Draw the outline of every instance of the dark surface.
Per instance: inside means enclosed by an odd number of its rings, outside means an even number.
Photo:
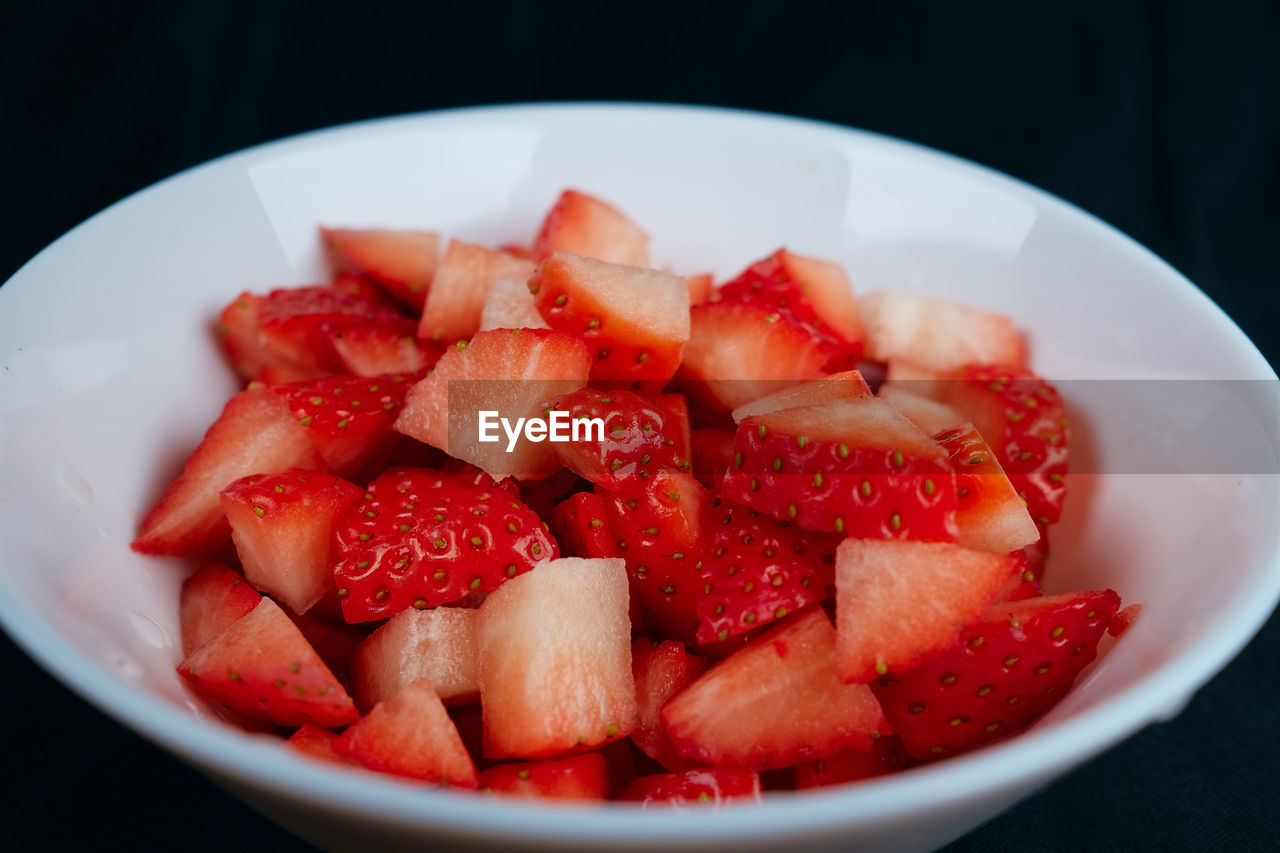
[[[285,1],[253,7],[50,3],[9,9],[0,28],[0,159],[7,168],[5,238],[0,244],[0,279],[87,215],[153,181],[217,155],[294,132],[369,117],[466,104],[561,99],[631,99],[728,105],[815,117],[897,135],[974,159],[1059,194],[1129,233],[1188,275],[1233,316],[1275,365],[1280,362],[1280,212],[1280,8],[1267,4],[1152,3],[1011,5],[979,16],[972,4],[727,4],[646,3],[641,10],[605,13],[614,4],[583,5],[552,20],[543,4],[380,7],[378,11]],[[1275,849],[1277,820],[1280,627],[1275,622],[1172,723],[1151,728],[955,845],[954,850]],[[130,845],[138,849],[301,849],[304,845],[71,695],[7,642],[0,639],[0,671],[6,672],[4,817],[7,832],[27,833],[45,849]]]

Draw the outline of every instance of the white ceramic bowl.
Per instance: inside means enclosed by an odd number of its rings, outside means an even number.
[[[1235,325],[1191,283],[1128,238],[1054,197],[973,164],[891,139],[814,122],[720,110],[630,105],[553,105],[470,109],[371,122],[303,135],[226,157],[157,184],[91,218],[38,255],[0,289],[0,501],[0,620],[14,639],[61,680],[117,720],[189,761],[292,829],[326,847],[434,843],[518,843],[552,848],[654,846],[743,849],[801,843],[927,850],[958,836],[1148,723],[1171,717],[1258,630],[1280,595],[1280,478],[1269,473],[1225,475],[1111,474],[1077,480],[1066,518],[1056,531],[1049,578],[1055,589],[1108,586],[1147,607],[1141,620],[1048,718],[1021,736],[973,754],[860,785],[806,795],[778,795],[756,808],[700,813],[537,807],[412,786],[308,763],[269,739],[216,725],[176,678],[178,561],[143,559],[127,549],[136,523],[235,387],[208,330],[218,309],[239,291],[314,281],[322,270],[316,223],[431,227],[480,241],[528,240],[557,191],[569,184],[613,200],[653,233],[655,260],[682,270],[729,274],[780,245],[845,262],[859,291],[890,286],[948,296],[1011,314],[1030,332],[1037,369],[1056,378],[1185,377],[1275,380],[1265,361]],[[1132,430],[1077,407],[1074,416],[1101,470],[1119,470]],[[1278,446],[1276,418],[1262,419],[1264,439]]]

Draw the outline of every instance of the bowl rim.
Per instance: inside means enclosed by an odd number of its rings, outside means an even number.
[[[15,643],[68,688],[131,730],[216,775],[355,817],[465,836],[512,842],[549,843],[749,841],[830,833],[858,825],[881,825],[946,807],[961,808],[1008,789],[1030,794],[1039,784],[1110,747],[1151,722],[1174,717],[1195,692],[1227,664],[1260,629],[1280,599],[1280,547],[1275,548],[1256,575],[1255,588],[1244,590],[1206,626],[1204,641],[1134,681],[1109,698],[1047,728],[1035,728],[985,749],[861,784],[767,798],[757,806],[716,811],[648,811],[616,803],[588,808],[503,801],[500,809],[473,794],[432,790],[363,772],[325,766],[294,754],[277,739],[251,736],[191,715],[172,703],[116,678],[73,646],[23,603],[7,574],[0,570],[0,624]],[[0,307],[27,286],[28,273],[45,254],[60,251],[124,206],[145,203],[161,189],[194,173],[236,167],[321,142],[345,141],[467,120],[599,121],[610,112],[670,121],[693,115],[702,120],[750,124],[804,136],[837,138],[904,155],[980,181],[1080,221],[1094,238],[1132,256],[1147,274],[1198,300],[1222,335],[1246,353],[1257,379],[1277,379],[1258,349],[1220,307],[1178,271],[1118,229],[1059,197],[980,164],[916,143],[824,121],[738,109],[677,104],[587,101],[488,105],[432,111],[365,120],[302,133],[243,149],[186,169],[127,196],[80,223],[24,264],[0,289]]]

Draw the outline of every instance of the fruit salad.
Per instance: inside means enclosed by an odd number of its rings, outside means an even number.
[[[136,552],[193,559],[180,596],[181,678],[231,724],[276,734],[297,753],[352,770],[517,797],[696,807],[756,801],[769,792],[848,784],[944,759],[1016,734],[1048,711],[1137,611],[1108,589],[1042,595],[1051,532],[1066,499],[1071,435],[1061,395],[1029,366],[1024,338],[1010,317],[902,291],[857,295],[841,265],[780,248],[718,286],[709,273],[681,274],[653,265],[647,232],[607,201],[567,189],[528,242],[489,247],[427,231],[319,228],[333,274],[326,283],[236,295],[217,318],[220,341],[241,385],[137,531]]]

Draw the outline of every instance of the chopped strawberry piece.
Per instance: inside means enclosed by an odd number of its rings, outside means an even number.
[[[555,444],[561,462],[578,475],[604,488],[616,490],[633,480],[646,479],[663,470],[687,470],[690,466],[690,432],[687,406],[683,397],[674,394],[647,398],[622,389],[607,391],[585,388],[553,400],[550,407],[568,413],[570,419],[585,426],[578,440]]]
[[[904,768],[909,759],[902,750],[900,739],[894,735],[877,738],[870,751],[845,750],[825,759],[801,762],[793,768],[796,789],[813,789],[863,780],[888,774]]]
[[[539,313],[534,296],[530,292],[526,279],[499,279],[488,294],[481,315],[479,330],[484,331],[503,328],[508,329],[530,328],[535,329],[546,329],[550,328]]]
[[[718,489],[724,474],[730,467],[734,459],[734,432],[729,430],[709,428],[691,430],[691,451],[693,464],[692,469],[699,482],[711,489]]]
[[[504,485],[514,489],[524,503],[532,509],[545,521],[552,521],[556,506],[570,497],[586,485],[584,481],[568,468],[562,468],[550,476],[537,479],[516,481],[511,479],[503,480]]]
[[[1008,555],[968,550],[949,543],[847,539],[839,546],[836,559],[837,621],[836,667],[843,681],[864,683],[886,673],[904,672],[951,647],[964,626],[976,620],[1009,576]]]
[[[1021,335],[1009,318],[952,302],[904,292],[877,292],[863,297],[859,303],[867,337],[867,357],[874,360],[892,362],[901,360],[931,371],[948,372],[972,363],[1023,365],[1026,357],[1025,345]]]
[[[446,351],[443,346],[419,340],[416,336],[416,325],[406,317],[403,321],[389,321],[364,325],[350,325],[329,333],[329,342],[341,364],[342,372],[364,377],[372,377],[390,374],[412,374],[430,369]]]
[[[254,386],[233,396],[184,465],[184,471],[169,487],[143,521],[131,548],[140,553],[156,555],[189,555],[214,551],[229,540],[231,531],[220,502],[219,492],[235,480],[252,474],[273,473],[293,468],[319,468],[323,465],[303,427],[298,426],[276,394],[264,386]]]
[[[272,361],[274,356],[261,342],[259,332],[259,320],[263,298],[245,290],[220,313],[217,329],[229,361],[239,376],[246,381],[258,379],[264,365]]]
[[[469,338],[479,330],[484,305],[495,284],[502,279],[527,280],[536,267],[533,262],[501,251],[457,240],[451,240],[441,260],[423,309],[418,335],[425,340],[448,342]]]
[[[1018,550],[1039,540],[1039,532],[1024,503],[1018,495],[991,448],[972,424],[965,423],[933,437],[947,452],[955,469],[957,494],[956,519],[960,544],[966,548],[1002,553]]]
[[[1018,601],[1040,596],[1042,591],[1039,581],[1038,568],[1032,561],[1028,553],[1028,549],[1020,549],[1008,555],[1009,568],[1005,583],[993,597],[993,602],[1005,602]]]
[[[690,310],[690,331],[678,377],[682,389],[713,410],[727,412],[788,387],[819,376],[822,367],[834,353],[829,341],[815,334],[811,328],[761,303],[727,302],[708,302]]]
[[[334,267],[341,271],[353,271],[368,277],[382,286],[393,296],[409,307],[421,309],[436,272],[439,238],[436,232],[381,229],[332,229],[321,227],[320,235]]]
[[[565,558],[547,563],[507,583],[489,595],[479,611],[480,683],[484,721],[485,755],[491,757],[540,757],[585,750],[627,736],[637,727],[636,695],[631,669],[626,572],[622,560]]]
[[[688,288],[691,307],[711,300],[713,288],[713,278],[711,272],[685,276]]]
[[[351,684],[352,663],[358,648],[368,635],[366,626],[349,624],[341,620],[340,603],[333,585],[322,602],[301,615],[285,610],[287,614],[333,674],[345,686]]]
[[[886,381],[879,389],[878,396],[892,405],[925,433],[931,435],[957,427],[966,421],[966,417],[953,407],[916,393],[907,389],[915,387],[915,383],[894,382]]]
[[[339,372],[343,364],[333,350],[330,339],[334,333],[348,326],[387,323],[393,327],[405,318],[394,309],[361,293],[329,286],[309,286],[273,290],[261,303],[259,330],[261,340],[276,360],[306,379]]]
[[[476,591],[492,591],[504,582],[557,555],[557,545],[538,517],[503,488],[454,485],[451,478],[426,469],[393,468],[369,484],[365,498],[351,506],[334,524],[338,558],[334,570],[344,616],[351,623],[390,617],[410,606],[421,609],[454,602]]]
[[[600,495],[588,492],[576,493],[555,507],[551,525],[561,544],[563,553],[567,555],[592,558],[622,556],[608,522],[610,511],[605,499]]]
[[[511,452],[507,452],[508,438],[501,427],[492,429],[493,443],[479,443],[480,410],[489,411],[515,425],[519,419],[542,416],[547,400],[585,387],[592,363],[586,346],[580,339],[562,332],[524,329],[480,332],[465,346],[452,346],[429,375],[410,390],[394,429],[443,450],[456,458],[475,464],[497,479],[508,476],[535,477],[554,473],[560,466],[553,442],[534,443],[522,435]]]
[[[538,261],[558,251],[566,252],[611,263],[640,267],[648,266],[648,235],[616,208],[590,195],[574,190],[565,190],[545,217],[531,251]]]
[[[303,427],[327,467],[343,473],[352,473],[395,442],[396,434],[392,429],[408,393],[418,376],[395,374],[379,377],[339,376],[277,386],[273,389],[283,400],[297,423]]]
[[[992,365],[969,365],[959,372],[957,381],[946,383],[949,403],[964,412],[995,451],[1001,465],[1034,519],[1042,524],[1057,523],[1066,494],[1065,480],[1069,465],[1069,427],[1065,406],[1059,393],[1053,386],[1026,370]]]
[[[865,538],[911,539],[927,541],[955,541],[955,488],[953,469],[943,450],[888,404],[869,395],[826,405],[784,410],[746,419],[737,427],[735,465],[725,476],[722,491],[726,498],[806,528]]]
[[[478,648],[476,630],[477,610],[458,607],[436,607],[422,612],[411,608],[398,613],[366,639],[357,650],[352,661],[353,690],[357,707],[366,710],[398,693],[405,686],[423,678],[428,678],[441,699],[448,703],[463,704],[478,697]]]
[[[552,328],[582,337],[589,346],[592,361],[591,382],[648,393],[658,392],[680,365],[682,351],[690,335],[690,318],[687,286],[681,277],[650,269],[608,263],[558,251],[545,259],[528,283],[535,297],[540,314]]]
[[[371,711],[334,740],[331,747],[340,755],[354,760],[370,770],[411,779],[463,788],[475,788],[478,782],[476,768],[444,706],[428,679],[421,679],[404,687],[393,697],[377,704]]]
[[[336,736],[332,731],[310,723],[305,723],[285,741],[292,749],[306,756],[328,762],[344,765],[355,765],[356,762],[338,755],[333,749],[332,743]]]
[[[264,597],[251,612],[232,623],[227,629],[182,661],[177,670],[202,697],[251,717],[284,726],[298,726],[310,721],[329,728],[353,723],[359,716],[348,694],[294,624],[274,602]]]
[[[1141,604],[1130,604],[1117,613],[1108,626],[1108,633],[1113,637],[1118,638],[1124,634],[1140,616],[1143,608]]]
[[[632,665],[639,715],[637,728],[630,737],[639,749],[671,771],[687,769],[692,763],[680,756],[667,738],[660,716],[660,711],[664,705],[705,671],[708,665],[706,659],[688,653],[683,644],[671,640],[659,642],[642,637],[632,643]]]
[[[240,575],[219,561],[208,561],[182,583],[179,600],[179,621],[183,655],[189,656],[227,629],[234,622],[254,609],[262,598]]]
[[[677,808],[708,807],[717,808],[735,802],[758,802],[761,797],[760,775],[753,771],[733,768],[699,768],[673,773],[652,775],[636,779],[620,792],[618,799],[639,802],[644,808],[655,807]]]
[[[544,759],[526,762],[500,764],[479,774],[480,791],[534,799],[579,800],[591,801],[606,799],[609,787],[609,770],[605,757],[599,753],[588,753],[559,759]]]
[[[1119,596],[1109,590],[1100,592],[1079,592],[993,605],[980,620],[965,629],[954,649],[904,674],[881,677],[874,687],[908,754],[921,759],[935,759],[986,744],[1017,731],[1043,715],[1065,695],[1079,673],[1095,658],[1098,643],[1119,608]]]
[[[763,415],[786,409],[828,404],[836,401],[871,396],[872,392],[859,370],[849,370],[809,381],[780,390],[733,410],[732,415],[735,422],[739,423],[748,417]]]
[[[304,613],[316,604],[333,585],[331,544],[334,520],[363,495],[363,490],[351,483],[331,475],[309,470],[292,469],[275,475],[253,475],[236,481],[221,492],[221,504],[232,529],[232,537],[247,579],[258,590],[271,595],[298,613]]]
[[[828,757],[846,748],[871,749],[874,738],[891,732],[877,701],[868,686],[843,684],[837,677],[834,660],[836,633],[823,609],[816,607],[785,620],[715,666],[666,704],[661,713],[670,740],[682,756],[712,764],[764,769],[789,766],[801,760]]]

